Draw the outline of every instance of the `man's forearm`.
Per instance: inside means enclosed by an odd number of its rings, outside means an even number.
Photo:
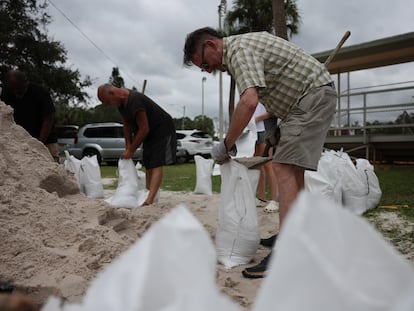
[[[241,97],[239,102],[236,107],[233,113],[229,129],[226,136],[226,147],[230,150],[234,145],[236,141],[250,121],[253,115],[255,110],[258,103],[257,95],[255,89],[247,89]]]

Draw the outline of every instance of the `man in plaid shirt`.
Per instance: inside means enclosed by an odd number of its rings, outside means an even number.
[[[337,97],[331,77],[324,65],[295,45],[285,40],[265,32],[250,33],[225,37],[219,32],[206,26],[187,35],[184,50],[184,64],[189,66],[193,64],[210,73],[220,70],[229,72],[236,81],[240,98],[232,116],[231,122],[225,140],[212,149],[212,158],[221,163],[228,159],[237,139],[250,120],[259,101],[265,106],[267,111],[280,119],[280,139],[277,145],[273,159],[273,169],[278,178],[279,198],[279,224],[282,228],[286,216],[293,202],[304,185],[304,170],[316,170],[326,135],[335,111]],[[243,270],[243,276],[251,278],[264,277],[271,254],[256,266]]]

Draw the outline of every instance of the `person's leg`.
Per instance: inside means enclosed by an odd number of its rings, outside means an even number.
[[[278,197],[279,191],[279,189],[277,181],[277,177],[273,169],[272,164],[271,162],[267,162],[265,165],[265,170],[267,181],[268,182],[271,194],[272,200],[277,202],[279,201]]]
[[[265,181],[265,170],[263,166],[259,166],[261,167],[259,168],[260,174],[257,189],[257,193],[259,200],[266,201]],[[256,143],[255,148],[254,156],[262,156],[265,148],[265,144],[257,144]]]
[[[163,166],[162,166],[146,170],[146,177],[147,187],[149,191],[148,197],[144,203],[144,205],[148,205],[152,204],[161,184],[163,175]]]
[[[292,204],[296,198],[301,189],[302,185],[298,184],[298,177],[305,172],[301,169],[294,165],[288,164],[277,163],[273,163],[273,168],[275,173],[278,177],[277,178],[279,190],[279,230],[283,225],[287,214]]]

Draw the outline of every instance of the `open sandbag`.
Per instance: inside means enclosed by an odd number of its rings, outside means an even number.
[[[332,151],[323,152],[319,161],[317,171],[306,171],[304,176],[305,180],[305,189],[312,193],[323,195],[323,196],[332,200],[338,204],[342,204],[342,179],[339,173],[339,167],[335,163],[336,152]]]
[[[61,307],[57,299],[50,300],[42,311],[55,311],[59,310],[70,311],[120,311],[167,311],[207,311],[216,310],[237,311],[238,307],[218,290],[215,282],[216,272],[216,258],[213,245],[207,232],[193,215],[185,207],[177,207],[162,219],[151,227],[147,233],[109,266],[93,281],[84,298],[80,304],[68,304]]]
[[[100,168],[96,154],[91,157],[82,157],[80,164],[79,177],[81,188],[87,197],[92,198],[104,198],[102,179],[101,178]]]
[[[140,189],[140,183],[136,167],[131,159],[119,159],[118,164],[118,185],[114,195],[107,199],[106,201],[110,204],[117,207],[134,208],[141,206],[144,202],[149,192],[145,189]]]
[[[260,240],[255,199],[255,195],[260,172],[257,170],[248,170],[244,165],[240,164],[233,160],[231,160],[221,165],[221,176],[222,176],[220,205],[217,230],[216,233],[216,246],[218,261],[228,268],[247,263],[251,261],[256,253]]]
[[[366,209],[370,209],[375,208],[379,204],[382,194],[380,186],[379,181],[374,171],[374,167],[370,164],[368,160],[364,159],[356,159],[356,172],[360,179],[365,184],[366,190],[367,199],[366,204]]]
[[[281,310],[288,311],[316,310],[359,311],[414,310],[413,300],[414,286],[414,269],[367,221],[360,217],[322,197],[306,192],[302,192],[287,217],[275,247],[274,254],[271,259],[269,272],[258,295],[253,311]]]

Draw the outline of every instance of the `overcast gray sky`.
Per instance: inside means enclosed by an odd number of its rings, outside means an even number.
[[[198,28],[206,26],[218,27],[218,16],[217,9],[220,1],[202,0],[120,0],[116,1],[100,0],[52,0],[47,9],[53,20],[48,29],[49,35],[63,44],[68,53],[68,65],[74,69],[78,68],[83,76],[90,75],[94,81],[90,91],[93,105],[97,103],[95,94],[97,86],[108,81],[113,66],[118,66],[128,88],[134,86],[141,90],[144,79],[148,80],[146,93],[174,117],[181,117],[185,111],[186,116],[193,117],[201,114],[202,77],[206,75],[205,90],[205,112],[212,118],[218,117],[218,78],[201,72],[197,67],[187,68],[182,65],[182,50],[186,34]],[[298,34],[290,40],[311,53],[333,49],[346,30],[352,33],[345,45],[350,45],[414,31],[414,2],[410,0],[317,0],[298,0],[297,3],[302,19]],[[414,64],[403,64],[379,69],[360,71],[351,74],[351,87],[367,86],[413,80]],[[104,54],[93,45],[51,4],[53,3],[102,50]],[[224,74],[224,111],[227,112],[228,90],[229,78]],[[401,101],[412,100],[412,92],[402,95]],[[232,8],[229,0],[227,7]]]

